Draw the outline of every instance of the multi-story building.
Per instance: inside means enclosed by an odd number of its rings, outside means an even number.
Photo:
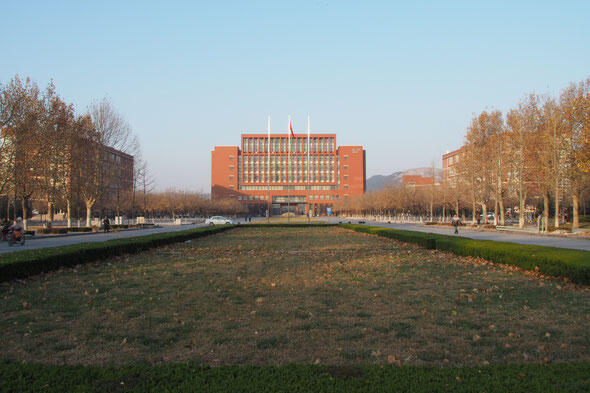
[[[463,151],[463,147],[458,149],[447,153],[442,156],[443,174],[443,182],[451,187],[455,186],[457,174],[457,170],[456,166],[461,159]]]
[[[296,214],[308,214],[319,215],[330,214],[333,200],[361,194],[366,191],[366,153],[362,146],[336,146],[336,134],[298,134],[291,137],[287,134],[257,134],[242,134],[240,146],[215,146],[212,154],[211,199],[235,198],[245,205],[251,214],[264,215],[269,211],[271,215],[279,215],[289,211]]]
[[[424,177],[420,175],[404,175],[402,178],[402,182],[403,186],[416,187],[421,187],[435,184],[434,177]]]

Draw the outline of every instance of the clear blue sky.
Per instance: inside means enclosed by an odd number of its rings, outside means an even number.
[[[83,114],[91,100],[109,96],[137,133],[160,188],[173,187],[210,192],[210,152],[214,145],[238,145],[241,132],[265,132],[267,113],[272,115],[272,131],[285,132],[289,113],[296,132],[305,132],[307,112],[312,116],[312,132],[336,132],[339,144],[363,144],[367,151],[367,176],[438,163],[443,152],[459,147],[472,114],[492,107],[504,111],[516,105],[526,92],[556,94],[570,83],[590,77],[590,1],[421,1],[415,2],[267,1],[152,2],[148,1],[6,1],[0,5],[0,83],[7,83],[15,74],[30,77],[43,87],[52,77],[61,95]]]

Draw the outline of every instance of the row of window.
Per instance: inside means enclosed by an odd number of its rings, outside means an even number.
[[[239,163],[246,167],[256,165],[265,165],[269,162],[271,166],[282,165],[289,165],[287,164],[302,166],[306,167],[309,160],[310,165],[321,166],[325,166],[330,165],[332,168],[338,161],[334,156],[325,156],[313,156],[308,158],[304,156],[295,156],[291,157],[283,156],[273,156],[269,157],[265,156],[243,156]]]
[[[240,183],[256,183],[263,182],[261,183],[275,182],[288,183],[292,182],[301,183],[308,182],[307,171],[270,171],[270,181],[268,172],[250,171],[250,172],[241,174],[240,179]],[[334,171],[327,172],[321,171],[317,171],[310,173],[309,182],[319,183],[332,183],[336,182],[336,177]],[[230,176],[230,181],[234,178]]]
[[[285,153],[289,152],[302,153],[308,153],[308,141],[309,143],[309,152],[330,153],[335,151],[335,138],[331,137],[312,137],[308,139],[307,137],[297,137],[293,138],[283,137],[270,137],[270,153]],[[245,153],[268,153],[269,147],[269,138],[245,138],[242,138],[242,151]],[[292,144],[289,149],[289,139]]]
[[[268,190],[275,191],[291,190],[298,191],[310,190],[315,191],[334,190],[338,190],[338,185],[269,185],[265,186],[261,185],[240,185],[238,190],[249,191],[264,191]]]
[[[330,200],[339,199],[339,195],[333,196],[335,195],[308,195],[307,197],[308,201],[317,200]],[[239,194],[238,199],[239,200],[268,200],[268,195],[240,196]]]

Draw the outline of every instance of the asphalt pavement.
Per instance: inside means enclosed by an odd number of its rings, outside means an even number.
[[[151,228],[126,230],[105,233],[101,232],[85,233],[73,235],[37,238],[33,237],[27,237],[24,247],[18,244],[11,246],[6,242],[0,242],[0,253],[4,253],[16,251],[35,249],[68,245],[81,243],[98,242],[103,242],[109,240],[142,236],[160,233],[185,230],[205,226],[205,224],[196,224],[191,225],[174,225]]]

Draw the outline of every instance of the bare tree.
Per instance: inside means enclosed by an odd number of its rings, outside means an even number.
[[[588,181],[588,159],[590,156],[588,149],[590,136],[590,104],[590,79],[578,84],[572,84],[562,92],[560,99],[560,106],[564,119],[564,153],[565,175],[568,181],[570,194],[572,199],[572,210],[573,216],[572,225],[572,229],[577,229],[579,226],[579,203],[582,191]]]
[[[50,83],[45,91],[42,102],[43,106],[43,118],[39,134],[38,153],[39,157],[37,170],[39,175],[41,195],[45,197],[47,204],[47,221],[48,227],[52,225],[55,203],[63,197],[63,185],[67,183],[69,161],[68,152],[68,134],[74,120],[74,113],[73,106],[67,104],[56,94],[54,84]]]
[[[86,207],[86,226],[91,226],[92,213],[92,209],[95,204],[102,196],[104,189],[104,169],[102,157],[103,152],[99,134],[95,129],[90,115],[80,117],[77,121],[76,128],[78,137],[77,144],[74,148],[80,154],[82,158],[77,164],[77,170],[80,181],[79,186],[80,193]]]
[[[138,139],[133,133],[130,126],[120,113],[115,110],[109,98],[105,98],[98,102],[93,102],[90,107],[90,114],[98,137],[99,145],[109,147],[131,155],[137,155],[140,151],[140,147]],[[105,176],[104,183],[104,187],[112,190],[115,195],[103,195],[103,198],[107,198],[107,203],[112,199],[115,205],[116,215],[120,215],[121,205],[126,202],[130,202],[133,197],[133,185],[126,184],[126,177],[118,163],[110,160],[104,160],[103,165],[104,165],[103,172]]]

